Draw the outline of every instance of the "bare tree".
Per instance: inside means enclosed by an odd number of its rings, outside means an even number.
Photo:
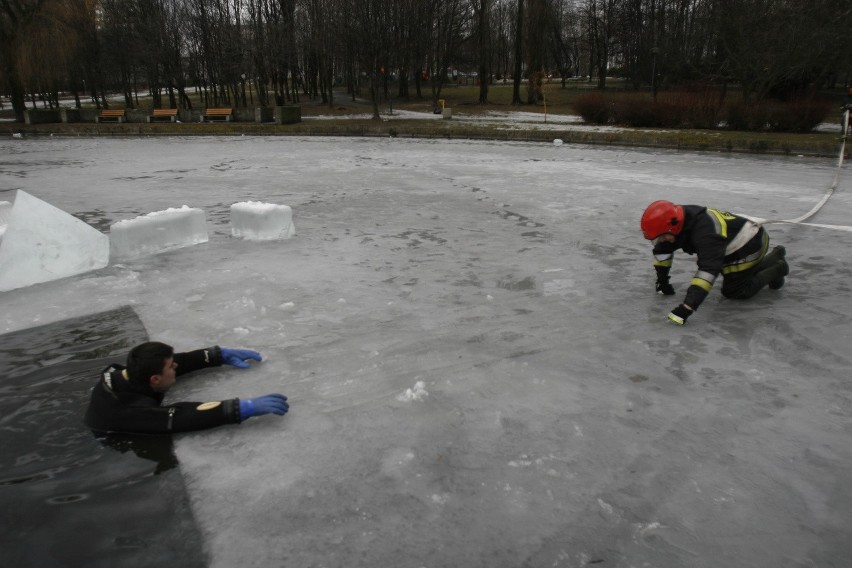
[[[838,47],[845,53],[847,63],[850,44],[848,29],[852,8],[849,3],[832,0],[814,0],[808,3],[764,0],[718,0],[715,16],[718,27],[721,53],[732,78],[742,85],[744,99],[748,101],[757,101],[772,96],[786,98],[804,94],[812,85],[824,81],[841,59],[837,58]],[[731,13],[738,14],[737,18],[724,17]]]
[[[448,70],[459,55],[459,49],[465,38],[465,30],[469,29],[469,23],[470,13],[466,4],[461,0],[437,0],[434,5],[434,16],[435,20],[432,50],[434,57],[434,71],[431,82],[433,99],[440,98],[441,91],[448,78]]]
[[[548,43],[552,36],[548,31],[548,23],[552,18],[547,0],[528,0],[528,12],[526,22],[526,48],[525,52],[526,58],[526,67],[528,75],[527,92],[527,104],[537,104],[542,98],[542,88],[546,73],[546,58],[548,51]]]
[[[561,79],[561,87],[565,89],[567,77],[579,74],[579,37],[577,24],[579,20],[574,10],[573,2],[566,0],[555,0],[552,8],[553,14],[548,26],[548,32],[552,37],[551,43],[552,59]]]
[[[425,39],[429,37],[428,25],[424,21],[423,16],[428,13],[428,4],[420,0],[402,0],[396,3],[398,14],[396,18],[396,35],[394,39],[394,44],[397,55],[398,89],[397,96],[408,101],[411,96],[409,83],[414,82],[417,97],[422,98],[420,85],[425,49]]]
[[[391,8],[392,0],[360,0],[350,5],[350,18],[346,23],[347,36],[346,43],[358,56],[358,63],[362,72],[367,74],[369,85],[373,119],[380,120],[379,107],[379,102],[382,95],[382,74],[387,70],[389,55],[389,38],[392,31],[391,17],[392,12]]]
[[[512,105],[523,104],[520,95],[520,86],[522,78],[522,65],[523,49],[524,27],[524,0],[516,0],[516,17],[514,21],[514,60]]]
[[[509,0],[494,0],[491,22],[492,36],[491,42],[492,46],[493,62],[493,67],[496,71],[496,75],[498,79],[502,78],[505,81],[510,72],[510,63],[512,59],[512,38],[511,36],[513,13],[512,7]]]
[[[50,94],[45,100],[50,99],[50,104],[57,104],[59,84],[64,78],[70,56],[75,50],[80,39],[76,27],[80,17],[93,14],[92,2],[88,0],[1,0],[0,5],[0,72],[8,88],[17,121],[24,121],[26,93],[29,89],[34,105],[37,92]]]
[[[610,62],[613,55],[612,50],[618,37],[616,33],[616,14],[617,0],[585,0],[584,9],[588,27],[588,36],[590,65],[589,80],[591,81],[593,68],[597,70],[598,76],[597,88],[603,90],[606,86],[606,81]]]
[[[433,65],[433,52],[431,45],[435,34],[436,20],[432,3],[428,0],[411,0],[410,8],[405,14],[408,21],[405,25],[411,27],[410,40],[407,44],[411,59],[409,67],[415,87],[416,96],[419,100],[423,98],[423,87],[430,75]]]
[[[478,75],[480,83],[479,96],[479,104],[488,104],[488,91],[491,78],[492,44],[492,38],[490,21],[491,19],[491,2],[488,0],[473,0],[472,4],[476,26],[477,49],[478,61]]]
[[[487,104],[492,77],[513,76],[512,104],[523,104],[519,85],[529,76],[526,102],[537,103],[541,96],[540,80],[555,69],[563,76],[586,74],[605,90],[609,71],[621,73],[637,89],[648,81],[654,87],[692,82],[741,86],[746,101],[802,96],[821,86],[852,81],[852,34],[847,33],[852,8],[846,0],[623,0],[0,0],[0,83],[10,95],[17,120],[22,120],[27,101],[55,108],[63,91],[70,92],[80,107],[87,95],[97,108],[109,105],[107,93],[123,93],[125,106],[138,106],[141,95],[150,94],[154,106],[192,106],[187,89],[194,87],[206,106],[270,104],[269,91],[275,95],[275,103],[298,102],[303,93],[333,106],[335,85],[342,77],[353,99],[368,85],[375,119],[381,102],[391,100],[390,84],[398,78],[397,98],[423,97],[422,87],[428,78],[433,99],[440,97],[452,69],[479,71],[478,102]]]

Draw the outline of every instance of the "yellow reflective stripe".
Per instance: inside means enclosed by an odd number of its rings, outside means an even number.
[[[717,233],[721,235],[722,237],[727,238],[727,220],[733,219],[734,217],[717,210],[708,208],[707,212],[711,214],[711,218],[714,219],[715,224]]]
[[[704,290],[709,293],[711,291],[713,284],[712,280],[711,282],[697,276],[692,278],[690,284],[698,287]]]
[[[762,240],[762,246],[759,251],[739,260],[732,264],[724,266],[722,272],[725,275],[745,271],[757,266],[764,259],[769,247],[769,239],[768,234],[764,232]]]
[[[664,267],[668,268],[672,266],[673,260],[673,253],[665,253],[663,254],[658,254],[654,255],[654,260],[653,267]]]
[[[741,272],[748,270],[754,267],[759,264],[761,259],[748,262],[741,262],[737,264],[730,265],[723,268],[723,273],[725,275],[734,273]]]
[[[708,210],[713,212],[713,213],[718,215],[722,218],[727,221],[730,221],[736,219],[736,216],[726,211],[718,210],[710,208],[708,208]]]
[[[668,317],[668,320],[678,325],[684,325],[685,323],[684,319],[672,313],[669,313],[667,317]]]

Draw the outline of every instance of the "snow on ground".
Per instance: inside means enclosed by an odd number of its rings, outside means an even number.
[[[543,107],[539,112],[505,111],[489,111],[479,114],[467,114],[462,110],[454,107],[452,120],[456,122],[491,125],[502,129],[515,130],[521,129],[542,131],[551,130],[566,131],[619,132],[628,130],[628,127],[586,124],[580,116],[572,115],[545,113]],[[379,115],[383,121],[402,120],[444,120],[441,114],[402,110],[382,110]],[[303,121],[337,119],[345,118],[366,120],[372,118],[372,113],[354,113],[345,115],[320,115],[303,117]],[[841,121],[822,123],[815,128],[816,132],[840,132],[840,122]]]
[[[834,175],[834,160],[669,152],[505,142],[243,136],[12,140],[0,141],[0,200],[11,200],[20,188],[104,230],[117,221],[185,204],[206,211],[209,242],[127,262],[71,278],[0,294],[0,331],[6,332],[124,305],[134,308],[152,337],[188,349],[214,344],[259,349],[266,359],[248,371],[224,369],[178,382],[169,400],[210,400],[280,391],[291,398],[290,414],[177,437],[177,453],[212,566],[628,566],[754,567],[843,565],[851,556],[852,476],[850,357],[850,233],[792,225],[769,226],[773,241],[786,245],[792,272],[781,291],[765,291],[748,302],[726,301],[716,291],[683,329],[664,322],[677,300],[654,295],[650,249],[638,230],[643,207],[656,198],[708,204],[765,218],[795,218],[819,200]],[[291,205],[297,234],[289,240],[257,243],[231,237],[229,205],[245,200]],[[837,192],[813,221],[848,226],[852,217],[849,176],[844,172]],[[682,254],[675,261],[673,283],[682,295],[696,266]]]
[[[609,131],[614,132],[626,130],[625,128],[584,124],[580,116],[568,115],[557,115],[532,112],[488,111],[482,114],[466,114],[454,108],[452,121],[464,123],[492,125],[505,129],[552,130],[583,130],[601,132]],[[379,114],[384,121],[402,120],[444,120],[443,116],[439,114],[402,110],[384,110]],[[307,116],[303,117],[303,121],[347,118],[367,120],[373,116],[369,113],[355,113],[341,116],[327,115]]]

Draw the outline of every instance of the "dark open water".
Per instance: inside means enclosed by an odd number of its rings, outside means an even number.
[[[130,307],[0,335],[0,549],[4,566],[205,566],[201,537],[189,506],[189,500],[170,437],[95,438],[82,422],[91,387],[97,382],[101,370],[113,361],[123,363],[128,348],[147,339],[146,329]]]

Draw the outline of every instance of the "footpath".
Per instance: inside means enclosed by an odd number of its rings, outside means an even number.
[[[383,108],[378,121],[356,105],[352,114],[313,114],[293,124],[278,124],[274,122],[235,121],[207,123],[181,121],[145,123],[134,122],[98,123],[93,122],[25,124],[8,120],[0,121],[0,137],[25,138],[47,136],[97,137],[102,136],[195,136],[216,135],[393,137],[519,141],[656,148],[664,149],[821,157],[837,157],[842,141],[838,125],[827,124],[811,133],[745,132],[721,130],[676,130],[629,128],[584,124],[579,117],[568,115],[546,115],[540,112],[493,111],[467,114],[461,109],[455,109],[450,119],[438,114]]]

